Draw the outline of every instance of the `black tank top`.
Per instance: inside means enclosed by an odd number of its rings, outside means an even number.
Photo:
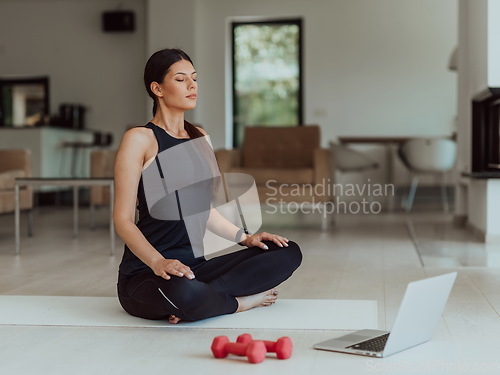
[[[184,220],[159,220],[152,217],[149,212],[145,195],[144,190],[143,180],[141,175],[138,187],[138,205],[139,219],[136,225],[151,245],[167,259],[178,259],[183,263],[191,266],[204,260],[203,257],[195,258],[186,227]],[[145,270],[149,267],[145,264],[125,245],[123,257],[119,267],[120,274],[130,276]],[[175,138],[170,135],[163,129],[150,122],[144,126],[153,131],[158,143],[158,153],[184,142],[188,141],[191,138]]]

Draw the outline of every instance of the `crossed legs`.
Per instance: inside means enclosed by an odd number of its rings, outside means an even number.
[[[265,241],[270,250],[253,247],[206,261],[191,268],[197,278],[192,280],[182,277],[172,277],[169,281],[159,277],[149,270],[128,278],[120,278],[118,285],[119,298],[124,310],[133,315],[148,319],[168,319],[172,324],[180,320],[193,321],[246,310],[259,305],[267,305],[273,303],[276,298],[273,288],[289,278],[300,265],[302,258],[299,246],[290,240],[288,247],[282,248],[270,241]],[[173,314],[177,318],[170,318]]]

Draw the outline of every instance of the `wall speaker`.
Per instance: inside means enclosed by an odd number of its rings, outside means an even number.
[[[133,32],[135,29],[135,14],[131,11],[107,11],[102,14],[102,27],[104,32]]]

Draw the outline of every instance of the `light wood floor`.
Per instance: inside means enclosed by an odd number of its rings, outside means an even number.
[[[500,334],[500,246],[487,246],[475,240],[470,231],[452,226],[452,216],[422,211],[409,215],[398,213],[391,214],[338,216],[335,225],[325,232],[320,229],[320,218],[312,215],[265,215],[263,230],[284,235],[300,244],[304,255],[303,264],[290,279],[279,287],[281,298],[322,299],[369,299],[378,301],[379,329],[391,329],[407,282],[457,270],[458,277],[435,336],[430,342],[385,359],[377,359],[313,350],[312,344],[340,334],[321,331],[254,331],[252,336],[263,339],[274,339],[288,334],[294,342],[295,352],[291,359],[282,362],[270,357],[258,365],[251,365],[239,358],[214,360],[209,350],[212,337],[225,334],[234,340],[239,333],[225,330],[144,329],[61,327],[22,327],[0,326],[0,366],[2,374],[156,374],[163,373],[218,374],[224,373],[295,374],[359,374],[372,373],[395,374],[411,373],[442,374],[500,374],[497,345]],[[82,209],[79,239],[72,238],[72,214],[69,208],[44,208],[35,213],[34,237],[28,238],[23,214],[22,252],[19,257],[14,254],[14,215],[0,215],[0,294],[31,295],[115,296],[117,267],[120,261],[123,244],[117,240],[116,257],[109,256],[106,209],[98,211],[98,229],[90,231],[87,224],[88,212]]]

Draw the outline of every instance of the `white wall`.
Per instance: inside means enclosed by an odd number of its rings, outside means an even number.
[[[161,49],[168,48],[179,48],[185,51],[196,64],[195,35],[195,0],[147,0],[147,25],[146,32],[147,38],[146,55],[146,59],[153,53]],[[151,119],[152,115],[152,101],[147,95],[146,106],[146,115],[147,119]],[[194,114],[190,110],[184,117],[189,121],[194,121]]]
[[[500,87],[500,24],[499,20],[500,10],[500,1],[490,0],[488,3],[488,37],[487,41],[488,51],[488,83],[490,87]]]
[[[191,58],[195,60],[194,41],[194,28],[195,0],[185,0],[181,1],[175,0],[147,0],[147,46],[146,50],[147,56],[158,50],[165,48],[180,48],[186,51]]]
[[[64,103],[81,103],[89,108],[86,120],[87,128],[114,132],[114,147],[116,147],[127,125],[144,122],[144,100],[145,92],[142,81],[142,72],[145,61],[145,0],[122,1],[123,9],[132,9],[136,16],[136,31],[132,33],[114,34],[101,32],[101,12],[116,9],[118,2],[110,0],[0,0],[0,74],[48,75],[50,79],[50,91],[51,113],[57,113],[59,104]]]
[[[216,147],[224,146],[225,65],[224,59],[227,18],[246,16],[281,17],[302,17],[304,21],[304,86],[305,123],[321,125],[324,146],[332,137],[344,135],[449,135],[453,130],[453,119],[456,113],[456,75],[446,70],[450,53],[457,42],[457,0],[436,1],[432,0],[352,0],[348,1],[336,0],[255,0],[251,1],[233,0],[197,0],[196,5],[195,28],[195,43],[196,67],[199,74],[200,94],[195,115],[196,121],[204,124],[211,134]]]

